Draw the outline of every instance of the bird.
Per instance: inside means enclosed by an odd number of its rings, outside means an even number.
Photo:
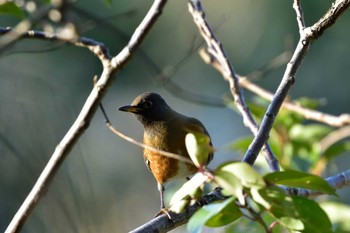
[[[202,133],[208,137],[210,146],[212,146],[210,135],[204,125],[197,119],[183,115],[173,110],[159,94],[150,92],[146,92],[136,97],[130,105],[122,106],[118,110],[135,114],[137,119],[141,122],[144,128],[143,143],[156,149],[174,153],[187,158],[190,158],[185,145],[185,137],[189,132]],[[152,173],[157,183],[157,187],[160,194],[160,207],[161,211],[166,210],[164,198],[165,185],[176,178],[187,178],[197,172],[198,168],[192,164],[182,162],[178,160],[161,155],[159,152],[155,152],[145,148],[143,154],[145,164]],[[206,166],[213,158],[213,153],[211,150],[208,154],[208,160]]]

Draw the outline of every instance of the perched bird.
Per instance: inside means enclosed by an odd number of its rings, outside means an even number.
[[[185,142],[185,135],[190,132],[201,133],[207,135],[210,141],[210,145],[212,145],[209,134],[203,124],[197,119],[185,116],[173,110],[158,93],[143,93],[134,99],[131,105],[121,107],[117,110],[128,112],[135,114],[137,118],[144,126],[144,135],[143,142],[147,145],[157,149],[173,153],[189,158],[189,155],[186,149]],[[159,193],[160,191],[161,210],[165,210],[164,197],[164,185],[168,182],[175,178],[187,177],[199,170],[192,164],[185,163],[162,155],[156,152],[145,149],[143,154],[146,165],[153,174],[157,182]],[[213,159],[213,153],[209,152],[207,164]]]

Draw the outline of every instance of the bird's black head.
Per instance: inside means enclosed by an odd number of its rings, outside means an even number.
[[[172,116],[172,110],[165,101],[159,94],[147,92],[142,94],[135,98],[131,104],[126,106],[121,107],[117,110],[128,112],[136,114],[137,118],[145,125],[155,121],[161,121],[170,120]]]

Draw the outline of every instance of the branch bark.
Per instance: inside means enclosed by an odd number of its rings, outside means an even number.
[[[201,35],[207,44],[207,48],[200,51],[201,58],[207,63],[210,64],[220,72],[225,80],[229,83],[231,93],[235,101],[236,106],[242,115],[244,124],[256,135],[258,131],[258,126],[245,102],[244,97],[239,82],[239,78],[234,69],[221,43],[216,36],[205,18],[205,13],[200,1],[198,0],[189,0],[188,5],[189,11]],[[268,143],[265,140],[264,145],[264,149],[265,157],[272,171],[279,171],[279,164]],[[245,158],[242,160],[252,165],[253,165],[255,160]]]
[[[98,81],[92,90],[74,123],[58,145],[37,181],[8,226],[5,232],[10,233],[18,232],[21,228],[40,199],[49,186],[56,173],[67,156],[71,149],[86,130],[104,95],[107,91],[112,82],[115,73],[121,69],[123,65],[125,65],[135,51],[140,45],[145,37],[159,17],[165,5],[166,0],[155,0],[147,14],[133,34],[129,42],[119,54],[110,59],[106,54],[103,46],[94,44],[92,40],[90,41],[93,45],[88,45],[88,40],[81,40],[79,41],[98,57],[99,57],[103,66],[103,70]]]
[[[141,226],[130,232],[133,233],[160,233],[167,232],[175,228],[188,222],[190,218],[195,212],[196,210],[205,205],[218,201],[224,200],[229,197],[223,195],[221,192],[221,189],[216,189],[208,194],[203,196],[202,199],[193,205],[186,208],[186,210],[178,214],[170,212],[171,218],[170,220],[166,214],[164,214],[159,216],[153,219]],[[325,179],[333,189],[340,189],[350,185],[350,170],[346,170],[346,171],[327,178]],[[296,188],[284,187],[279,187],[288,195],[300,196],[307,197],[314,197],[319,196],[324,194],[322,193],[310,190]]]

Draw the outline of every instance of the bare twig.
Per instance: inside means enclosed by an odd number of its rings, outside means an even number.
[[[347,8],[350,4],[350,0],[337,0],[324,16],[316,23],[312,26],[300,30],[300,38],[293,55],[287,66],[281,82],[268,108],[260,126],[258,133],[249,147],[243,159],[249,160],[253,164],[262,147],[268,139],[270,131],[277,115],[285,99],[290,88],[294,82],[296,73],[300,66],[312,42],[318,38],[324,31],[330,27]],[[297,4],[296,11],[297,16],[301,16],[302,13],[300,3],[298,6],[299,0],[294,3]],[[303,24],[301,19],[298,18],[299,24]]]
[[[155,0],[148,13],[134,33],[129,42],[120,53],[110,60],[105,58],[102,47],[92,45],[92,47],[87,46],[94,54],[98,54],[102,53],[102,56],[98,56],[103,64],[104,69],[96,85],[94,86],[81,111],[74,123],[58,145],[55,150],[49,161],[30,192],[10,223],[5,232],[10,233],[19,232],[25,221],[40,199],[45,190],[47,190],[55,174],[72,148],[87,128],[102,99],[113,79],[114,74],[122,68],[130,58],[133,53],[140,45],[148,32],[154,24],[156,20],[160,15],[163,8],[167,0]],[[90,41],[84,41],[88,43]]]
[[[321,157],[313,167],[311,171],[314,174],[321,175],[324,170],[325,169],[327,164],[330,159],[326,155],[325,157],[324,153],[329,147],[342,140],[350,137],[350,125],[338,129],[330,133],[321,140],[319,144],[320,146],[321,155],[323,154]]]
[[[282,107],[286,109],[297,113],[301,115],[307,119],[316,121],[335,127],[340,127],[345,125],[350,124],[350,114],[343,114],[336,116],[328,114],[315,110],[309,109],[291,102],[289,101],[284,101]],[[273,98],[273,94],[259,86],[251,82],[246,77],[240,77],[240,82],[241,86],[263,98],[271,101]]]
[[[222,46],[222,45],[213,32],[210,26],[206,20],[204,16],[205,14],[200,1],[198,0],[190,0],[188,4],[189,11],[192,16],[194,21],[207,45],[207,50],[201,50],[200,54],[205,62],[210,64],[220,72],[225,80],[229,83],[231,93],[234,98],[236,106],[242,115],[244,124],[256,135],[258,127],[248,107],[245,102],[240,86],[238,77],[234,70],[232,65],[229,60]],[[268,143],[264,142],[265,146],[264,147],[265,156],[270,166],[271,170],[275,171],[279,170],[278,162],[273,153]],[[247,162],[253,166],[257,154],[254,159],[244,158],[243,161]]]
[[[300,35],[305,28],[305,25],[303,13],[301,6],[301,0],[294,0],[293,5],[294,10],[295,10],[297,18],[296,16],[296,19],[298,24],[299,30]]]
[[[174,82],[169,78],[169,74],[164,72],[148,54],[140,47],[139,52],[134,55],[141,59],[142,63],[147,70],[153,78],[163,86],[168,92],[177,97],[190,102],[203,105],[215,107],[224,107],[226,106],[223,100],[219,98],[211,97],[204,95],[195,93],[191,91],[185,89],[175,82]],[[130,38],[122,31],[106,20],[97,18],[96,16],[72,4],[71,9],[78,14],[91,20],[97,25],[106,27],[113,32],[112,35],[117,35],[126,41]],[[194,46],[188,51],[191,53],[198,47]],[[186,57],[182,60],[185,60],[190,56],[186,55]],[[179,63],[175,66],[179,67]],[[171,72],[170,76],[173,74]],[[182,61],[179,62],[182,63]]]
[[[343,139],[350,137],[350,126],[347,126],[340,128],[337,130],[330,133],[320,141],[321,151],[323,152],[327,150],[330,146]]]

